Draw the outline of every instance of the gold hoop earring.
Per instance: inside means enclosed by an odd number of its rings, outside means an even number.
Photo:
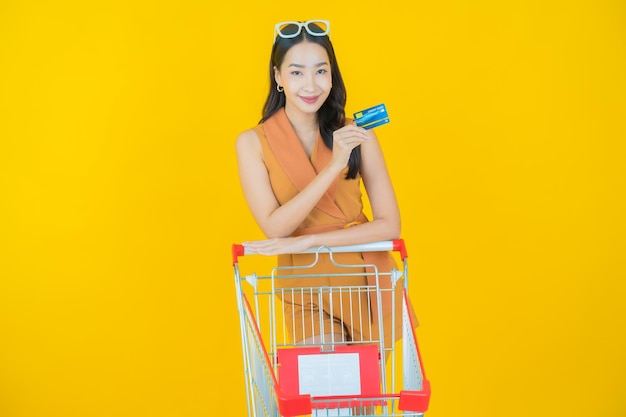
[[[280,86],[281,85],[277,85],[276,88],[279,93],[284,91],[284,87]]]

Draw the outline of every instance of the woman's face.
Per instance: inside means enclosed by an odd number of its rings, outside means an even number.
[[[280,68],[274,68],[276,82],[279,86],[283,86],[286,99],[286,106],[304,113],[316,113],[330,94],[332,83],[330,63],[327,51],[320,45],[305,41],[292,46],[286,54]]]

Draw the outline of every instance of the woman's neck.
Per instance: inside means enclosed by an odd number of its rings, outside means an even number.
[[[319,128],[318,124],[317,113],[303,113],[299,111],[288,106],[285,106],[286,115],[292,126],[296,132],[310,132],[314,131],[317,132]]]
[[[306,154],[311,158],[312,151],[319,132],[319,127],[317,119],[317,113],[308,114],[296,111],[290,111],[290,108],[286,106],[285,109],[286,116],[295,132],[304,149]]]

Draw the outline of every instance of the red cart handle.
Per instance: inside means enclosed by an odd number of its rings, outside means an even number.
[[[399,253],[403,262],[408,256],[405,244],[403,239],[394,239],[396,240],[380,241],[362,244],[341,246],[329,247],[322,246],[320,247],[311,248],[301,253],[313,253],[317,252],[324,253],[331,252],[335,253],[354,252],[366,252],[389,251],[395,251]],[[232,257],[233,265],[237,264],[239,256],[249,255],[250,254],[242,244],[232,244]]]

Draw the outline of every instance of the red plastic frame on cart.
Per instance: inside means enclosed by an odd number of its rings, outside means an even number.
[[[380,382],[381,382],[379,364],[380,358],[378,346],[374,345],[354,345],[350,346],[336,346],[333,352],[323,352],[320,347],[296,348],[278,349],[278,378],[280,387],[282,392],[288,395],[307,395],[305,394],[300,394],[298,366],[298,357],[304,355],[334,354],[357,353],[359,356],[360,388],[361,394],[355,397],[364,398],[378,397],[381,395]],[[328,408],[346,407],[349,403],[342,403],[331,403],[327,404]]]

